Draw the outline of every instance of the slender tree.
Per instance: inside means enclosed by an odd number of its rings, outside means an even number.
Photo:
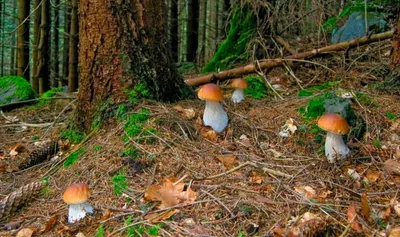
[[[205,55],[206,35],[207,23],[206,25],[207,19],[207,0],[202,0],[200,8],[201,13],[199,23],[200,21],[199,39],[198,56],[198,62],[200,65],[201,66],[205,64]]]
[[[387,87],[393,90],[398,90],[400,87],[400,8],[398,8],[397,17],[397,23],[395,29],[395,30],[392,41],[393,50],[392,57],[391,65],[392,69],[392,73],[386,78],[385,83]]]
[[[38,45],[38,62],[36,74],[35,76],[38,77],[39,85],[39,93],[41,94],[49,89],[50,89],[49,78],[49,17],[50,13],[49,8],[49,0],[41,0],[41,14],[40,33],[40,37]]]
[[[34,3],[33,8],[36,9],[34,13],[33,37],[33,57],[32,78],[31,83],[32,87],[35,92],[39,93],[39,88],[38,67],[39,63],[38,54],[38,49],[40,36],[40,32],[41,12],[41,5],[39,5],[41,0],[34,0]]]
[[[199,18],[199,0],[188,0],[188,17],[187,38],[187,61],[192,62],[194,62],[196,59],[197,50],[198,46],[198,40]]]
[[[51,86],[53,87],[57,87],[59,83],[59,10],[60,0],[54,0],[53,12],[52,16],[54,20],[52,22],[52,33],[53,35],[52,40],[52,44],[51,57],[52,55],[51,64]]]
[[[78,1],[76,0],[72,0],[71,3],[71,19],[70,23],[69,46],[69,62],[68,73],[69,71],[68,78],[68,87],[70,92],[76,91],[78,87],[78,72],[77,68],[78,60]]]
[[[70,18],[71,14],[70,10],[71,10],[69,3],[69,1],[66,1],[64,5],[64,27],[63,42],[63,46],[62,67],[62,74],[59,86],[63,86],[68,85],[68,71],[69,63],[68,65],[69,59],[69,40],[70,24]]]
[[[23,76],[26,80],[30,81],[29,74],[30,76],[29,65],[29,22],[30,0],[18,0],[18,20],[19,18],[17,41],[17,72],[18,76]]]
[[[178,32],[178,0],[171,0],[170,5],[170,25],[169,23],[170,29],[170,42],[171,46],[172,56],[175,62],[178,62],[178,47],[179,43]]]
[[[94,115],[99,107],[107,101],[113,103],[127,99],[129,94],[131,99],[143,96],[158,100],[173,101],[180,99],[189,93],[189,89],[177,72],[168,47],[166,20],[163,13],[165,9],[165,2],[158,0],[123,0],[119,1],[101,0],[79,1],[79,26],[80,30],[79,45],[79,75],[80,85],[79,90],[76,122],[85,130],[89,130]]]
[[[3,37],[4,31],[4,15],[5,15],[3,11],[4,9],[3,4],[4,6],[4,1],[1,1],[0,4],[0,38],[1,46],[0,63],[0,77],[3,77],[4,75],[4,35]]]

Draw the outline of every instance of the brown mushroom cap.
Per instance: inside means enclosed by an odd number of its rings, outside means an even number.
[[[221,100],[223,99],[223,95],[222,91],[217,84],[209,83],[204,85],[203,85],[198,92],[198,96],[201,100],[212,101],[216,102]]]
[[[63,200],[68,204],[78,204],[86,202],[90,194],[89,188],[88,184],[84,183],[75,183],[77,184],[72,184],[65,189],[63,196]]]
[[[233,88],[237,88],[244,89],[248,88],[248,85],[246,81],[242,78],[235,78],[237,79],[233,79],[231,83],[231,85]]]
[[[327,113],[320,117],[317,124],[320,128],[326,131],[332,132],[336,134],[342,134],[340,135],[347,134],[349,131],[349,126],[344,118],[338,114],[332,113]]]

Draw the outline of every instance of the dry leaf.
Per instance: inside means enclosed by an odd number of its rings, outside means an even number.
[[[400,237],[400,227],[395,227],[390,229],[388,237]]]
[[[391,209],[392,208],[388,207],[386,209],[379,211],[378,216],[380,219],[384,220],[388,220],[389,216],[390,218],[391,213]]]
[[[57,223],[58,217],[59,216],[55,215],[51,217],[47,223],[45,227],[45,228],[42,233],[50,231],[55,225]]]
[[[24,148],[25,147],[21,144],[17,144],[17,145],[10,147],[10,156],[15,156],[19,154]]]
[[[196,114],[193,108],[187,109],[183,108],[179,105],[172,107],[175,109],[179,112],[181,112],[184,116],[185,117],[190,120],[191,119],[193,119],[196,115]]]
[[[312,187],[308,186],[299,186],[294,188],[297,193],[298,191],[298,193],[303,195],[304,197],[308,199],[311,198],[315,198],[316,196],[316,192]]]
[[[264,179],[263,176],[262,176],[256,172],[252,171],[250,176],[249,178],[249,182],[255,184],[260,184],[262,183]]]
[[[294,120],[291,118],[289,118],[286,122],[281,128],[281,131],[279,132],[279,136],[284,137],[288,137],[293,134],[294,134],[297,129],[297,127],[294,123]]]
[[[400,162],[398,161],[394,161],[396,160],[388,159],[390,160],[386,160],[384,163],[385,171],[386,169],[387,173],[391,174],[400,175]]]
[[[148,220],[153,223],[156,223],[160,221],[165,220],[169,218],[175,214],[179,212],[179,210],[177,209],[171,209],[173,210],[163,211],[165,212],[155,213],[149,214],[144,217],[147,221]]]
[[[34,231],[32,229],[28,228],[24,228],[20,230],[16,235],[16,237],[30,237],[32,236]]]
[[[380,177],[380,173],[377,171],[372,170],[368,170],[366,174],[366,176],[370,183],[375,183],[378,179]]]
[[[85,237],[85,235],[81,232],[80,232],[76,234],[75,237]]]
[[[6,164],[4,162],[0,161],[0,173],[2,173],[6,171]]]
[[[361,178],[360,174],[358,174],[356,170],[352,169],[348,169],[347,173],[352,179],[356,180],[360,180]]]
[[[233,155],[220,155],[216,157],[224,166],[225,168],[229,170],[238,165],[238,162],[235,156]]]
[[[393,208],[398,217],[400,217],[400,202],[393,200],[393,205],[392,203],[393,207]]]
[[[326,191],[321,192],[318,196],[323,199],[327,198],[327,197],[333,192],[328,190]]]
[[[354,206],[350,206],[347,211],[347,214],[348,222],[351,223],[351,228],[357,232],[361,233],[363,231],[362,227],[358,221],[357,218],[356,210]]]
[[[174,185],[175,179],[167,179],[160,185],[152,185],[146,190],[145,195],[145,200],[154,201],[161,201],[161,204],[157,207],[160,209],[173,206],[180,204],[185,204],[193,202],[197,196],[196,192],[192,191],[189,186],[184,192],[184,183],[180,182]]]
[[[370,217],[370,208],[368,203],[367,196],[365,192],[363,192],[361,198],[361,207],[363,215],[366,221],[369,223]]]
[[[203,126],[201,127],[199,132],[202,137],[208,140],[212,141],[216,141],[218,138],[218,133],[209,126]]]

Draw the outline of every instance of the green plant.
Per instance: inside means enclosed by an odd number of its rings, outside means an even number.
[[[143,127],[145,123],[150,117],[150,111],[147,109],[142,108],[139,112],[128,116],[124,127],[125,132],[128,137],[125,137],[124,140],[125,142],[129,140],[129,137],[134,137],[139,135],[142,131]]]
[[[58,88],[52,88],[49,90],[45,92],[40,96],[39,101],[36,105],[36,106],[40,107],[45,105],[52,101],[47,99],[51,98],[57,94],[57,93],[62,92],[63,88],[61,87]]]
[[[98,145],[94,146],[93,150],[94,148],[94,151],[98,151],[102,149],[102,146],[101,145]]]
[[[143,82],[138,82],[131,91],[128,92],[128,97],[130,102],[132,103],[136,103],[141,98],[148,98],[149,100],[150,92],[149,90]]]
[[[63,139],[67,139],[73,144],[77,144],[81,142],[85,137],[86,135],[78,131],[70,129],[60,130],[60,137]]]
[[[244,78],[247,82],[248,84],[248,88],[244,91],[246,95],[247,95],[255,99],[261,99],[267,96],[268,92],[267,88],[262,78],[258,76],[251,75]]]
[[[356,98],[360,103],[361,104],[367,106],[377,107],[378,105],[371,97],[366,94],[362,93],[356,93],[355,96],[356,94]]]
[[[121,170],[120,172],[116,174],[112,177],[111,182],[113,183],[113,187],[114,193],[118,196],[122,195],[122,190],[126,189],[128,185],[127,182],[125,172],[125,170]]]
[[[338,81],[328,81],[330,82],[326,82],[320,85],[316,85],[305,89],[300,90],[298,94],[299,97],[305,97],[310,96],[316,93],[329,89],[338,87],[340,82]]]
[[[82,147],[80,148],[69,155],[66,159],[64,163],[64,167],[68,167],[75,163],[79,158],[81,154],[82,155],[85,151],[86,150]]]
[[[115,115],[117,119],[119,122],[125,120],[126,120],[127,116],[128,108],[126,104],[120,104],[117,109],[115,113]]]
[[[52,189],[48,186],[50,185],[46,185],[42,188],[41,193],[41,195],[44,196],[48,196],[52,193]]]
[[[137,149],[134,149],[128,148],[121,151],[121,156],[123,156],[135,159],[140,157],[140,154]]]
[[[104,225],[102,223],[97,229],[95,233],[95,237],[104,237],[105,235]]]
[[[381,142],[379,142],[381,141],[376,139],[372,141],[372,144],[377,148],[381,148],[382,146]]]
[[[160,228],[162,228],[162,224],[159,224],[150,226],[140,225],[134,225],[126,229],[126,236],[131,237],[140,237],[144,235],[147,236],[158,236]],[[124,223],[125,226],[129,226],[133,224],[133,216],[128,216]]]
[[[40,137],[38,135],[34,135],[33,137],[32,135],[32,140],[35,141],[39,140]]]
[[[396,115],[394,113],[390,112],[386,112],[385,115],[388,119],[393,120],[397,119],[396,118]]]
[[[245,232],[246,231],[240,230],[239,229],[238,236],[239,237],[246,237],[247,236]]]
[[[110,104],[110,100],[107,101],[102,103],[100,103],[97,107],[96,112],[92,120],[91,129],[94,130],[99,129],[103,124],[103,122],[108,118],[106,117],[110,117],[108,113],[107,112]]]

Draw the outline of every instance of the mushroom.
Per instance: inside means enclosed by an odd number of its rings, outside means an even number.
[[[63,200],[69,205],[68,218],[68,223],[73,223],[77,221],[78,221],[86,216],[86,213],[92,214],[93,212],[93,208],[87,201],[88,198],[90,194],[90,192],[88,184],[84,183],[78,183],[68,186],[64,192],[63,196]]]
[[[329,162],[334,163],[336,155],[340,155],[343,160],[350,151],[346,144],[345,144],[343,140],[342,135],[349,133],[349,126],[344,118],[338,114],[332,113],[327,113],[320,117],[318,121],[318,126],[323,130],[327,131],[327,135],[325,143],[325,154],[327,157]]]
[[[248,88],[248,84],[247,83],[244,79],[240,78],[232,79],[231,86],[236,89],[235,90],[232,96],[232,101],[235,103],[239,103],[243,100],[245,99],[244,90]]]
[[[218,133],[223,131],[226,127],[228,123],[228,117],[222,106],[219,101],[223,100],[223,94],[221,90],[217,84],[209,83],[202,86],[198,92],[198,96],[201,100],[205,100],[206,102],[205,108],[203,116],[203,121],[204,125],[209,126]]]

